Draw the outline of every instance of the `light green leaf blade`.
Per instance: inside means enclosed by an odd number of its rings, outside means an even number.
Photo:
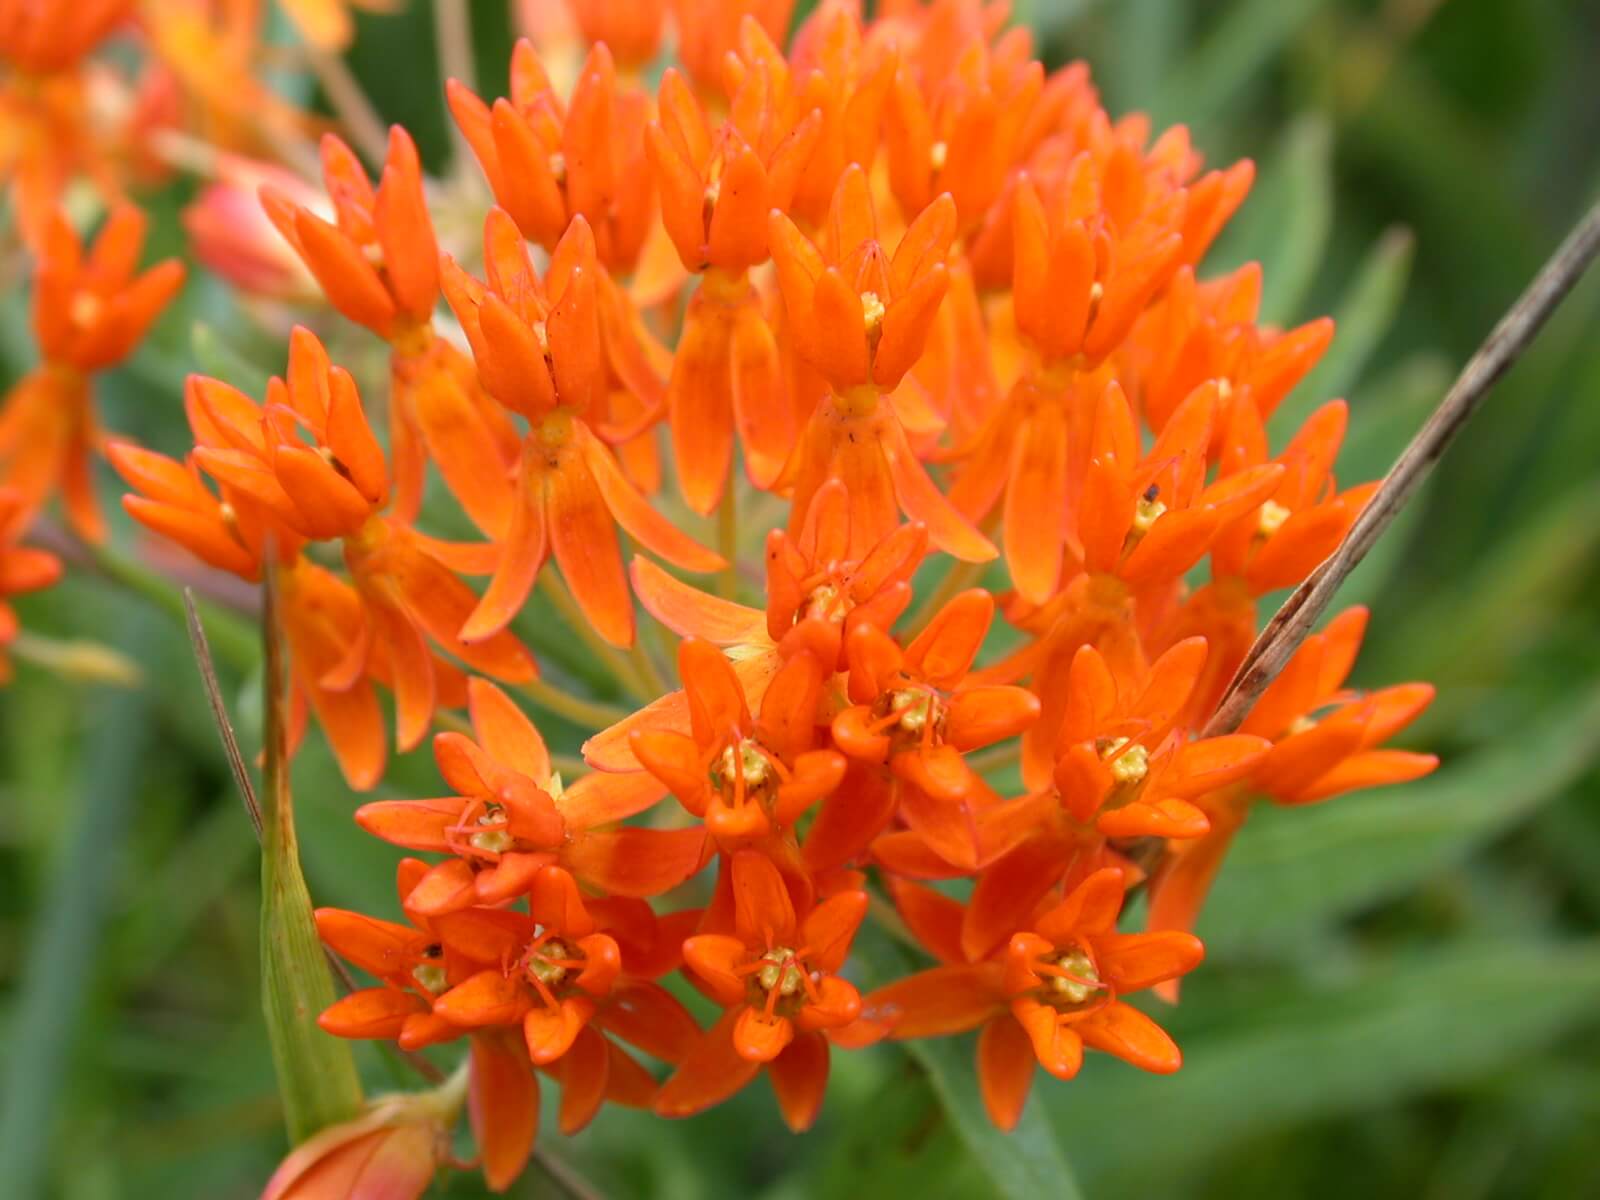
[[[1347,396],[1392,325],[1402,299],[1414,255],[1415,242],[1408,230],[1397,228],[1386,232],[1367,254],[1333,313],[1336,325],[1335,337],[1325,356],[1275,414],[1275,425],[1282,430],[1297,429],[1314,408],[1330,399]]]
[[[1591,942],[1567,947],[1540,945],[1473,945],[1406,959],[1370,962],[1330,983],[1269,995],[1253,1003],[1236,994],[1205,1034],[1182,1038],[1186,1065],[1173,1077],[1144,1076],[1120,1063],[1096,1058],[1075,1083],[1055,1089],[1049,1102],[1052,1121],[1097,1194],[1131,1194],[1176,1177],[1238,1140],[1300,1122],[1355,1112],[1431,1089],[1467,1081],[1509,1063],[1593,1015],[1600,994],[1600,947]],[[1151,1131],[1138,1142],[1145,1152],[1130,1155],[1129,1130]]]
[[[1215,119],[1264,66],[1273,60],[1325,0],[1243,0],[1235,4],[1179,69],[1169,77],[1150,108],[1165,121],[1183,120],[1198,124]],[[1207,4],[1201,8],[1214,13],[1217,6]]]
[[[1207,262],[1207,275],[1254,261],[1263,265],[1262,323],[1289,325],[1298,319],[1326,247],[1333,217],[1332,128],[1324,116],[1312,114],[1298,118],[1280,139],[1238,217],[1227,228]]]
[[[1213,953],[1278,945],[1308,929],[1402,893],[1516,823],[1564,789],[1600,755],[1600,694],[1590,693],[1559,714],[1541,714],[1525,728],[1511,731],[1494,745],[1415,783],[1342,796],[1317,806],[1286,811],[1261,805],[1241,832],[1201,918],[1199,933]]]
[[[1030,1103],[1016,1129],[1008,1134],[995,1129],[986,1115],[980,1094],[972,1038],[915,1040],[903,1044],[909,1055],[927,1071],[931,1083],[959,1137],[993,1182],[997,1195],[1013,1200],[1034,1200],[1043,1195],[1059,1200],[1074,1200],[1082,1194],[1040,1103]]]
[[[898,1044],[925,1073],[953,1131],[992,1184],[992,1195],[1010,1200],[1036,1200],[1043,1195],[1062,1200],[1076,1200],[1080,1195],[1074,1174],[1036,1097],[1027,1107],[1016,1129],[1006,1134],[993,1126],[984,1108],[976,1072],[974,1037],[912,1040]],[[910,953],[873,928],[864,928],[851,958],[865,977],[863,990],[885,984],[930,964],[917,962]]]

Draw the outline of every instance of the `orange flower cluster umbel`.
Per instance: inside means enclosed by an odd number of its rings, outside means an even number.
[[[1231,838],[1259,800],[1292,806],[1427,773],[1434,759],[1383,748],[1431,699],[1429,687],[1347,688],[1366,614],[1346,612],[1305,644],[1238,731],[1203,734],[1254,634],[1260,597],[1302,580],[1338,543],[1371,493],[1332,474],[1347,415],[1335,400],[1284,439],[1269,418],[1328,346],[1331,322],[1284,330],[1259,325],[1260,268],[1209,278],[1201,260],[1250,187],[1251,164],[1207,170],[1184,130],[1107,117],[1082,63],[1047,73],[998,3],[884,0],[869,23],[852,0],[825,0],[785,44],[788,3],[675,2],[683,61],[647,93],[636,69],[656,52],[668,5],[573,5],[594,43],[568,90],[528,42],[515,50],[509,97],[489,101],[452,82],[447,102],[495,198],[476,237],[443,247],[412,139],[393,129],[377,182],[337,137],[320,146],[327,198],[264,187],[264,212],[338,314],[387,346],[386,430],[376,429],[354,377],[303,327],[262,397],[195,376],[183,397],[194,446],[180,462],[124,441],[109,450],[137,522],[247,581],[276,575],[298,737],[314,715],[356,790],[384,776],[388,692],[400,747],[420,744],[446,709],[467,706],[471,723],[433,737],[444,796],[365,804],[360,825],[411,853],[398,870],[400,922],[333,909],[318,913],[324,941],[372,980],[321,1016],[341,1036],[471,1045],[473,1121],[490,1186],[509,1187],[532,1150],[542,1074],[559,1085],[562,1129],[582,1128],[607,1100],[681,1118],[720,1103],[764,1072],[794,1130],[817,1118],[834,1050],[975,1030],[984,1101],[998,1126],[1018,1121],[1037,1067],[1070,1079],[1091,1047],[1157,1073],[1179,1068],[1178,1047],[1129,995],[1174,986],[1203,956],[1192,924]],[[131,218],[118,216],[86,263],[62,240],[38,287],[45,379],[73,378],[121,356],[175,280],[160,268],[127,285],[138,247]],[[642,706],[583,744],[589,773],[563,781],[539,733],[497,682],[542,689],[518,619],[539,584]],[[925,949],[932,965],[903,978],[852,949],[876,894],[887,923]],[[51,403],[63,450],[12,474],[26,501],[43,477],[75,479],[86,434]],[[424,495],[436,475],[477,539],[448,541]],[[673,664],[637,635],[637,605],[679,639]],[[41,563],[2,557],[0,595],[39,580]],[[1118,931],[1127,896],[1149,889],[1149,929]],[[716,596],[656,561],[693,573],[723,572]],[[413,1127],[380,1123],[358,1135],[386,1145]],[[682,688],[659,695],[642,682],[675,669]]]

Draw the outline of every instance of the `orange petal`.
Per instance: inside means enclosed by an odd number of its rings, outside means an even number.
[[[1129,1005],[1115,1001],[1073,1026],[1085,1043],[1092,1047],[1114,1055],[1140,1068],[1154,1073],[1169,1074],[1179,1070],[1182,1060],[1181,1053],[1175,1043],[1154,1021]]]
[[[1004,1010],[1000,966],[992,963],[936,967],[872,992],[863,999],[863,1012],[891,1022],[891,1037],[897,1039],[931,1037],[965,1032]]]
[[[704,572],[722,570],[727,564],[721,556],[703,547],[683,533],[641,496],[620,470],[611,451],[583,427],[579,427],[579,436],[584,457],[606,506],[619,524],[647,550],[686,570]]]
[[[998,1017],[985,1025],[979,1037],[977,1055],[979,1080],[985,1108],[992,1122],[1005,1132],[1014,1129],[1020,1118],[1031,1088],[1035,1067],[1033,1047],[1028,1035],[1013,1017],[1008,1015]]]
[[[472,1038],[469,1113],[487,1184],[493,1191],[505,1191],[521,1174],[532,1151],[538,1127],[539,1087],[521,1046],[515,1040],[497,1033],[484,1033]]]
[[[767,1076],[776,1096],[785,1122],[794,1133],[803,1133],[813,1125],[823,1102],[829,1070],[830,1054],[827,1039],[818,1033],[802,1033],[795,1037],[767,1067]]]

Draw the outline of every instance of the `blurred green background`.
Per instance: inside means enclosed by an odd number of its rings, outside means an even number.
[[[790,1137],[762,1083],[723,1109],[682,1124],[610,1109],[578,1139],[541,1138],[603,1195],[620,1197],[1067,1196],[1172,1197],[1373,1195],[1434,1200],[1600,1194],[1600,629],[1595,601],[1600,530],[1600,277],[1582,285],[1341,598],[1375,606],[1358,682],[1433,679],[1441,696],[1404,744],[1445,756],[1435,778],[1298,812],[1264,812],[1245,830],[1203,923],[1210,956],[1166,1020],[1185,1050],[1185,1070],[1166,1080],[1096,1057],[1072,1085],[1039,1079],[1023,1131],[1007,1141],[982,1125],[966,1041],[838,1056],[822,1121],[808,1137]],[[1265,262],[1268,318],[1287,323],[1330,311],[1341,325],[1329,359],[1286,406],[1286,422],[1335,394],[1354,406],[1343,479],[1380,475],[1472,349],[1600,187],[1600,3],[1563,0],[1016,0],[1050,63],[1087,57],[1113,113],[1149,108],[1160,123],[1185,120],[1213,162],[1249,155],[1261,166],[1256,192],[1207,265]],[[145,666],[141,690],[103,693],[24,665],[0,701],[0,1163],[38,1165],[42,1194],[70,1199],[254,1196],[284,1148],[257,996],[257,856],[210,726],[183,629],[166,600],[85,572],[22,607],[27,626],[59,636],[96,636]],[[198,278],[143,353],[101,387],[108,423],[171,450],[183,444],[179,383],[184,372],[273,369],[271,341],[250,330],[213,282]],[[307,874],[316,901],[392,913],[393,852],[353,828],[350,798],[316,738],[295,767]],[[448,155],[426,2],[399,17],[364,18],[352,62],[386,117],[407,122],[435,164]],[[259,717],[247,628],[218,616],[212,631],[247,747]],[[499,94],[512,35],[501,0],[474,6],[482,85]],[[22,301],[14,288],[0,302],[0,379],[29,365]],[[425,795],[439,787],[425,754],[392,771],[384,794]],[[180,186],[154,198],[161,250],[176,250]],[[359,1061],[376,1089],[409,1085],[404,1071],[365,1046]],[[584,669],[556,639],[534,637],[557,673]],[[516,1195],[564,1194],[535,1168]],[[0,1193],[26,1200],[26,1173],[0,1177]],[[573,749],[577,732],[549,721],[553,743]],[[461,1176],[443,1194],[482,1194]]]

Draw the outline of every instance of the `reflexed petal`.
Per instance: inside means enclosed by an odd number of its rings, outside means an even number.
[[[608,1091],[611,1060],[611,1052],[608,1039],[593,1029],[583,1028],[561,1060],[557,1069],[562,1086],[559,1114],[559,1128],[563,1135],[570,1136],[584,1129],[599,1111]]]
[[[1011,1131],[1019,1121],[1032,1084],[1036,1060],[1030,1038],[1019,1023],[1010,1016],[1001,1016],[987,1023],[980,1034],[978,1045],[978,1073],[985,1108],[992,1122],[1001,1130]]]
[[[829,1069],[830,1053],[826,1038],[814,1033],[801,1033],[779,1055],[768,1063],[767,1077],[773,1088],[786,1124],[794,1133],[803,1133],[814,1124],[824,1098]]]
[[[469,1109],[474,1137],[481,1157],[485,1180],[491,1190],[504,1191],[519,1178],[532,1151],[538,1127],[539,1086],[520,1043],[498,1032],[475,1035],[472,1040]]]
[[[891,1023],[891,1037],[898,1039],[939,1036],[963,1032],[1004,1010],[1000,966],[992,963],[938,967],[924,971],[873,992],[863,998],[863,1013]]]
[[[1140,1068],[1154,1073],[1169,1074],[1178,1070],[1182,1061],[1181,1052],[1169,1036],[1150,1018],[1127,1004],[1115,1001],[1073,1026],[1086,1044],[1092,1047],[1115,1055]]]
[[[657,1115],[672,1118],[688,1117],[715,1105],[736,1093],[756,1076],[760,1064],[745,1058],[734,1050],[733,1027],[742,1014],[740,1009],[730,1009],[699,1041],[660,1090],[654,1103]]]

